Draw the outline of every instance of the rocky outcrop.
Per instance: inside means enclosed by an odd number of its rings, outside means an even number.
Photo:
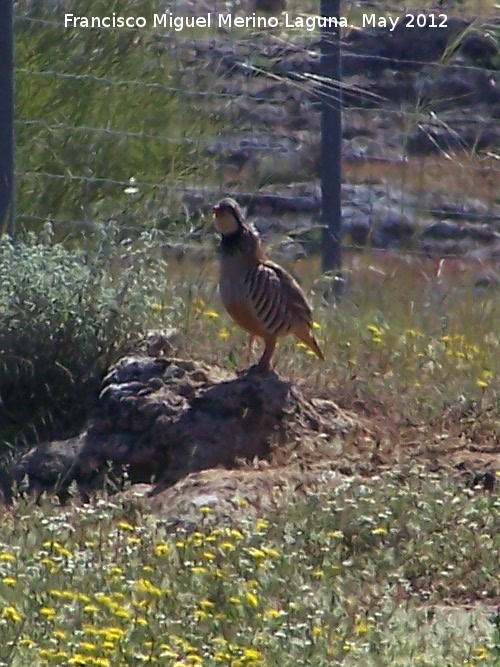
[[[104,380],[101,392],[86,432],[77,438],[61,442],[43,443],[26,454],[13,470],[18,483],[27,478],[27,490],[39,496],[45,489],[57,493],[63,502],[69,497],[71,483],[75,482],[82,498],[87,499],[94,491],[104,488],[118,490],[124,473],[129,483],[154,483],[154,494],[170,486],[189,473],[219,467],[230,469],[247,465],[254,460],[264,460],[276,465],[290,463],[296,456],[320,458],[321,447],[357,428],[357,422],[341,413],[332,401],[316,399],[309,401],[289,382],[272,373],[263,375],[247,373],[235,378],[222,370],[188,360],[170,357],[125,357],[112,368]]]

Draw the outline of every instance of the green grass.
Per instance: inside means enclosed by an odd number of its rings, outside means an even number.
[[[22,505],[0,519],[0,660],[5,665],[113,665],[254,665],[382,665],[447,667],[480,665],[494,667],[500,658],[500,641],[494,605],[500,598],[497,573],[500,526],[499,498],[470,494],[433,476],[413,474],[404,482],[388,474],[364,483],[352,480],[302,499],[289,497],[283,512],[246,520],[242,499],[230,523],[216,524],[212,508],[201,507],[196,531],[170,533],[145,510],[125,519],[119,505],[104,504],[62,512],[48,503],[40,509]],[[475,603],[471,606],[441,607],[442,603]]]
[[[23,19],[20,6],[16,23],[16,99],[17,163],[19,175],[19,211],[21,228],[37,229],[46,217],[92,223],[114,217],[130,227],[162,226],[170,218],[165,203],[179,198],[175,186],[208,178],[214,165],[206,153],[207,141],[223,128],[210,97],[206,99],[201,94],[217,82],[186,62],[180,37],[174,34],[162,39],[146,30],[93,30],[64,28],[63,16],[42,8],[30,11],[30,20]],[[151,15],[160,8],[153,2],[112,2],[105,8],[95,0],[87,0],[66,7],[66,11],[82,16],[100,16],[114,13],[127,16]],[[72,227],[63,224],[65,234]]]

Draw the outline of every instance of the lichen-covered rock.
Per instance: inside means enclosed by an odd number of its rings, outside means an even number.
[[[75,481],[82,499],[87,500],[94,491],[105,488],[112,491],[120,490],[125,482],[154,484],[153,495],[170,486],[190,473],[216,468],[240,468],[259,460],[275,465],[320,461],[328,449],[327,457],[342,455],[342,443],[347,433],[356,431],[358,422],[339,410],[333,401],[317,398],[307,400],[292,383],[273,374],[243,374],[236,378],[223,370],[190,360],[166,357],[130,356],[120,360],[104,378],[100,394],[90,417],[87,431],[80,436],[63,441],[42,443],[23,456],[13,470],[13,480],[20,486],[27,480],[26,489],[38,497],[45,491],[55,492],[64,503],[70,496],[69,486]]]
[[[156,482],[155,491],[167,487],[190,472],[221,466],[228,468],[236,467],[257,457],[261,459],[286,458],[295,449],[320,437],[326,438],[351,426],[348,419],[337,417],[335,405],[331,402],[320,411],[287,381],[273,375],[246,374],[234,379],[224,371],[187,360],[168,358],[129,357],[121,360],[105,378],[97,406],[93,413],[84,445],[78,457],[77,474],[80,489],[83,495],[102,485],[107,469],[125,465],[132,482]]]

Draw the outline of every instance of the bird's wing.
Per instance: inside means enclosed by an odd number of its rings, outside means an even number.
[[[281,334],[291,330],[298,322],[305,322],[310,326],[312,322],[312,311],[298,283],[281,266],[269,261],[259,264],[248,273],[245,281],[247,301],[256,317],[270,334]]]
[[[286,303],[287,309],[293,314],[294,318],[306,323],[311,327],[313,322],[313,312],[302,289],[296,280],[284,269],[279,265],[271,261],[267,260],[264,265],[275,272],[279,280],[283,297]]]

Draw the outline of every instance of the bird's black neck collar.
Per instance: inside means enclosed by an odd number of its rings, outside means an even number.
[[[241,250],[241,243],[243,236],[244,232],[243,227],[240,226],[236,231],[228,235],[222,235],[220,245],[220,250],[221,254],[233,254]]]

